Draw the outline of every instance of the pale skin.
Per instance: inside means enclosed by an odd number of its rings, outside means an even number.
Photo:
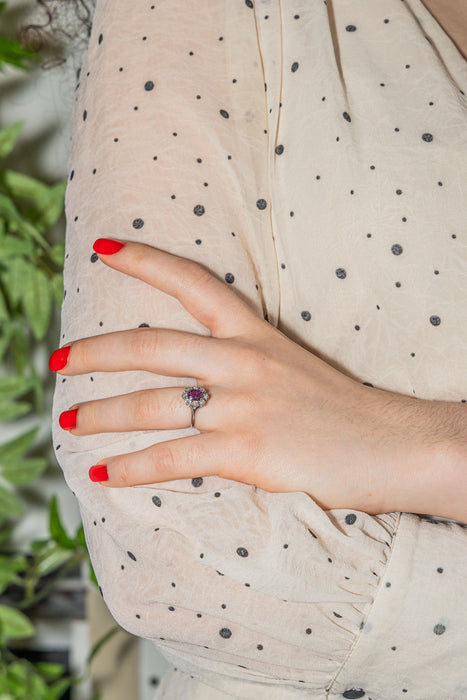
[[[459,403],[423,400],[363,385],[334,368],[262,319],[230,288],[199,263],[141,243],[119,240],[126,245],[114,255],[99,254],[99,259],[118,273],[128,274],[178,299],[211,333],[211,337],[159,328],[138,328],[79,339],[70,344],[68,364],[58,372],[65,376],[94,372],[141,370],[174,377],[196,377],[196,385],[206,388],[211,398],[196,413],[195,426],[199,434],[162,442],[136,452],[113,456],[98,463],[107,465],[109,481],[98,483],[112,488],[213,475],[257,486],[271,492],[306,492],[324,509],[350,508],[373,514],[397,511],[425,513],[467,521],[467,428],[465,407]],[[181,397],[183,386],[146,390],[77,404],[77,426],[70,431],[77,436],[106,432],[189,428],[192,410]]]

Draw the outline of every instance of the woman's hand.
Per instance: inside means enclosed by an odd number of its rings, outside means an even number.
[[[127,242],[115,255],[99,254],[105,264],[176,297],[190,313],[211,331],[211,337],[168,329],[138,328],[79,339],[70,344],[67,365],[58,371],[65,376],[94,372],[142,370],[170,376],[196,377],[198,385],[209,392],[208,402],[196,411],[195,426],[200,434],[158,443],[143,450],[101,460],[107,466],[108,480],[101,485],[120,487],[212,475],[217,475],[274,492],[307,492],[323,509],[350,508],[376,514],[394,510],[391,500],[398,477],[425,446],[406,430],[415,399],[368,387],[346,376],[294,342],[255,313],[239,296],[200,264],[139,242]],[[191,410],[182,397],[183,389],[179,386],[146,390],[77,404],[76,427],[69,431],[76,436],[105,432],[188,428],[191,423]],[[50,369],[56,369],[51,356]],[[61,414],[60,424],[67,425]]]

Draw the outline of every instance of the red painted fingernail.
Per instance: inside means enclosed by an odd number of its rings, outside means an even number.
[[[74,409],[63,412],[59,417],[59,422],[60,426],[64,429],[72,429],[76,428],[77,420],[77,415],[78,409]]]
[[[105,465],[93,465],[89,470],[89,476],[92,481],[95,482],[107,481],[108,477],[107,466]]]
[[[104,238],[99,238],[94,242],[93,247],[94,251],[101,254],[107,255],[111,255],[118,252],[125,244],[112,239]]]
[[[49,369],[52,371],[57,371],[64,368],[67,364],[70,350],[70,346],[60,348],[53,352],[49,359]]]

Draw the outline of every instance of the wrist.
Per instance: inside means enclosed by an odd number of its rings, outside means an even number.
[[[397,510],[436,516],[467,522],[467,429],[465,407],[455,403],[414,399],[414,406],[418,409],[417,420],[407,422],[407,429],[410,433],[409,454],[397,488]]]

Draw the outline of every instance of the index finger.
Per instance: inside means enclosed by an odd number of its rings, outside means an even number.
[[[262,320],[237,294],[200,263],[159,249],[142,243],[112,238],[124,245],[116,254],[109,255],[99,252],[102,242],[110,239],[97,239],[92,247],[102,258],[106,265],[145,282],[178,299],[186,309],[211,331],[212,336],[219,338],[227,338],[245,334],[250,327]]]

